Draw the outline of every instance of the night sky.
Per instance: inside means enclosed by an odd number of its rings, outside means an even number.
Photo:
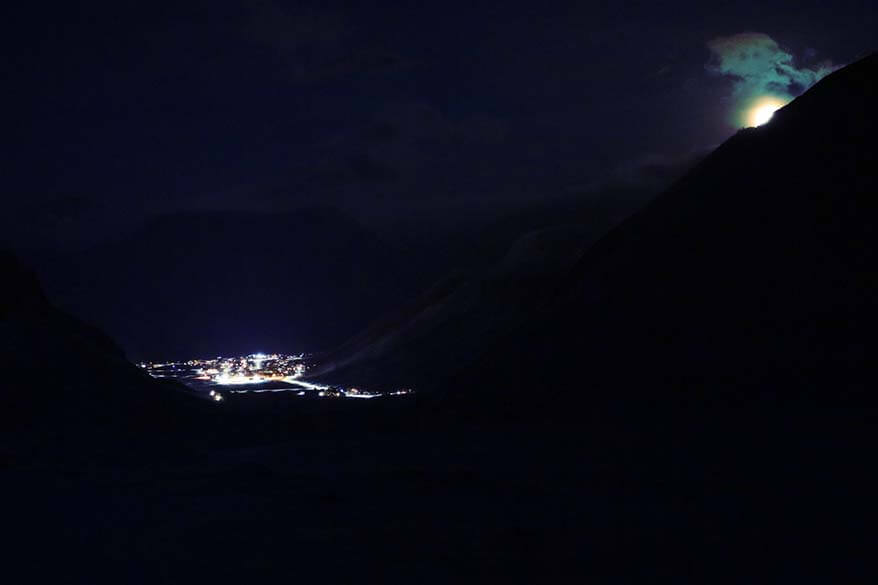
[[[532,3],[500,2],[387,3],[293,2],[215,0],[201,3],[121,2],[20,6],[8,26],[7,141],[3,241],[37,270],[51,299],[60,307],[110,333],[132,356],[164,358],[232,351],[329,349],[454,271],[496,261],[521,234],[567,221],[579,223],[595,239],[748,122],[763,99],[782,105],[835,69],[871,52],[877,34],[873,1]]]
[[[436,222],[574,191],[646,164],[672,163],[714,146],[733,133],[742,77],[720,66],[716,38],[758,32],[740,41],[790,57],[794,68],[815,70],[847,63],[871,50],[877,28],[873,1],[552,3],[480,2],[405,3],[313,2],[236,2],[217,0],[202,3],[137,3],[36,5],[11,21],[13,51],[6,56],[15,83],[8,87],[12,153],[7,160],[4,231],[15,245],[53,245],[98,239],[152,215],[186,209],[235,209],[284,210],[317,203],[339,206],[367,222],[408,220]],[[792,93],[805,89],[787,71]]]

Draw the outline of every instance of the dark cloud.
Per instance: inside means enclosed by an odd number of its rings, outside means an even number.
[[[509,130],[505,120],[481,113],[463,117],[454,117],[433,106],[418,101],[389,105],[373,115],[363,126],[345,131],[325,140],[314,148],[311,156],[292,165],[287,176],[277,178],[296,187],[280,191],[307,198],[318,192],[335,200],[343,199],[353,193],[368,195],[371,188],[380,188],[382,197],[399,202],[459,196],[472,183],[489,175],[500,181],[511,172],[503,166],[498,154],[504,148]]]
[[[618,189],[632,189],[658,191],[669,186],[672,182],[681,177],[698,163],[706,157],[713,147],[674,153],[648,153],[625,162],[614,168],[608,173],[584,185],[571,186],[571,190],[575,191],[579,190],[590,193]]]
[[[304,53],[312,49],[329,49],[342,41],[345,29],[344,20],[340,14],[299,4],[295,6],[285,6],[270,0],[265,0],[255,4],[244,32],[254,40],[271,46],[280,51],[295,53]]]
[[[398,179],[400,175],[398,171],[392,167],[377,160],[367,153],[361,153],[350,158],[350,167],[357,181],[380,183],[390,182]]]
[[[372,38],[364,38],[349,22],[343,13],[326,8],[301,4],[285,5],[267,0],[256,5],[244,30],[245,36],[254,42],[270,47],[280,54],[289,67],[289,79],[299,82],[316,82],[374,73],[401,70],[408,66],[409,61]]]

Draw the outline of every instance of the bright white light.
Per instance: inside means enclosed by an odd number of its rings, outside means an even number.
[[[761,125],[769,121],[772,117],[775,110],[773,106],[767,105],[756,109],[752,115],[753,119],[754,125],[757,126]]]
[[[262,363],[269,357],[265,354],[260,352],[261,353],[255,353],[250,356],[254,363],[254,369],[258,371],[262,369]]]
[[[747,110],[745,122],[746,126],[753,127],[762,125],[768,122],[772,118],[775,111],[786,105],[785,101],[772,97],[766,97],[758,100]]]
[[[232,375],[224,373],[216,377],[214,381],[218,384],[223,385],[230,385],[245,384],[260,383],[266,380],[264,377],[258,376],[247,376],[238,374]]]
[[[218,393],[214,395],[214,400],[218,402],[222,401],[224,399],[222,395]]]

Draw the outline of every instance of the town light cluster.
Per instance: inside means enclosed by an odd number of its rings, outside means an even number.
[[[178,378],[182,381],[191,380],[223,385],[235,385],[257,383],[290,378],[296,379],[306,372],[305,354],[295,355],[271,354],[254,353],[246,356],[234,357],[219,357],[208,359],[195,359],[179,362],[165,362],[161,363],[145,362],[140,364],[152,377],[165,378]]]
[[[371,399],[383,396],[399,396],[412,394],[414,390],[407,388],[384,391],[367,390],[357,387],[333,386],[306,380],[301,377],[315,364],[312,356],[256,353],[244,356],[162,362],[143,362],[139,365],[155,378],[174,378],[196,390],[208,391],[207,396],[215,402],[222,402],[230,394],[238,395],[289,392],[298,397]]]

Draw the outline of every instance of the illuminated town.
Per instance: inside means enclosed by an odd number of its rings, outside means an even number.
[[[223,402],[228,395],[288,392],[296,396],[325,399],[340,398],[370,399],[385,396],[400,396],[412,394],[413,390],[409,388],[380,391],[315,383],[302,378],[309,368],[309,358],[303,354],[295,355],[255,353],[245,356],[197,359],[175,362],[142,362],[138,365],[154,378],[170,378],[180,381],[196,391],[202,391],[214,402]]]

